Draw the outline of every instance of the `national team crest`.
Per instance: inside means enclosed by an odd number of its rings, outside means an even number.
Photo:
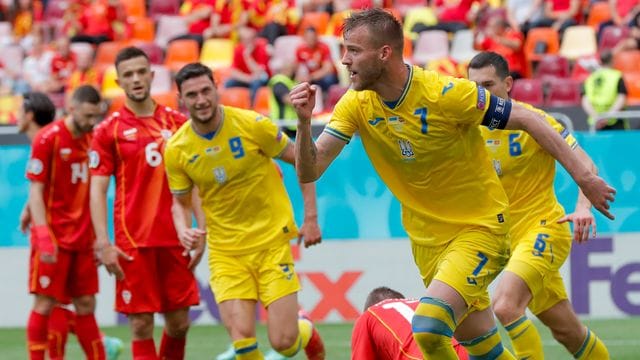
[[[51,284],[51,280],[48,276],[44,276],[44,275],[39,277],[39,283],[42,288],[45,289]]]
[[[130,141],[134,141],[137,139],[137,135],[138,129],[136,128],[131,128],[123,131],[123,135],[126,140]]]
[[[63,161],[68,161],[69,158],[72,152],[71,148],[61,148],[59,154],[60,152],[60,157],[61,157]]]
[[[402,156],[404,160],[411,160],[415,159],[415,154],[413,150],[412,146],[409,140],[403,139],[398,139],[398,143],[400,148],[401,156]]]
[[[214,173],[215,179],[219,184],[223,184],[228,180],[227,175],[225,170],[224,167],[217,167],[213,170]]]
[[[162,129],[160,132],[161,136],[166,140],[168,140],[172,135],[173,134],[171,130],[167,129]]]
[[[131,292],[127,290],[123,290],[121,293],[121,296],[125,304],[129,304],[131,301],[132,296]]]

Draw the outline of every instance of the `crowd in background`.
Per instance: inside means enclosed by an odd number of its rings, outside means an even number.
[[[466,62],[478,51],[494,51],[507,58],[515,82],[512,96],[539,106],[582,106],[590,117],[614,108],[612,104],[588,104],[593,96],[582,84],[606,60],[605,68],[618,70],[619,83],[612,98],[624,94],[623,106],[640,104],[640,35],[639,0],[612,0],[596,2],[587,0],[378,0],[79,0],[0,0],[0,123],[13,123],[22,94],[28,91],[48,92],[59,109],[64,109],[67,95],[82,84],[94,84],[115,107],[122,104],[123,94],[115,83],[113,59],[118,49],[131,44],[141,47],[150,55],[156,74],[152,95],[159,101],[178,108],[172,74],[187,62],[200,61],[214,69],[223,104],[251,108],[277,119],[293,118],[288,103],[288,91],[296,82],[309,81],[322,88],[316,114],[329,112],[349,85],[349,75],[341,64],[341,23],[350,12],[369,7],[385,7],[404,23],[406,61],[453,76],[466,76]],[[596,90],[612,92],[606,80],[592,82]]]

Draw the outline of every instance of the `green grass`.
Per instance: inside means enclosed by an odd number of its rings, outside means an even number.
[[[640,358],[640,338],[637,332],[640,328],[640,318],[629,318],[617,320],[594,320],[586,322],[589,327],[596,332],[598,336],[604,340],[609,349],[612,359],[619,360],[634,360]],[[215,355],[225,350],[228,344],[228,338],[224,329],[220,326],[195,326],[190,330],[187,345],[187,359],[214,359]],[[337,360],[350,359],[350,335],[352,324],[329,324],[318,326],[327,348],[327,360]],[[14,329],[0,329],[0,358],[9,360],[26,358],[26,351],[24,337],[24,329],[12,328]],[[553,340],[548,330],[539,326],[543,340],[546,359],[555,360],[572,359],[561,346]],[[125,349],[120,359],[131,359],[128,343],[129,335],[127,326],[103,328],[103,332],[108,335],[118,337],[125,341]],[[82,359],[83,355],[74,336],[71,334],[67,349],[67,359]],[[261,326],[258,333],[259,342],[264,352],[267,342],[265,328]],[[161,329],[156,329],[156,339],[160,339]],[[295,359],[304,359],[303,354]]]

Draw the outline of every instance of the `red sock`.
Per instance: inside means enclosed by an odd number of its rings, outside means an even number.
[[[55,306],[49,316],[48,330],[49,352],[49,356],[52,360],[64,358],[65,350],[69,329],[68,313],[72,312],[65,308],[59,306]]]
[[[132,350],[133,360],[158,360],[158,359],[153,338],[149,339],[141,340],[132,340]]]
[[[105,351],[104,347],[94,314],[87,314],[85,315],[76,315],[76,326],[75,324],[76,335],[83,349],[87,359],[92,359],[102,360],[106,359]]]
[[[185,355],[185,350],[186,338],[175,338],[167,335],[166,331],[163,333],[159,356],[161,360],[183,360]]]
[[[31,311],[28,321],[27,328],[27,336],[29,359],[34,360],[45,360],[45,353],[48,345],[47,338],[49,316],[40,314],[33,311]]]

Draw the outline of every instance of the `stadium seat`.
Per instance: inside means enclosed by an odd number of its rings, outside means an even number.
[[[627,97],[626,104],[630,106],[640,105],[640,72],[631,72],[625,73],[623,75],[624,82],[627,90]]]
[[[21,46],[17,45],[7,45],[2,47],[0,53],[0,61],[3,65],[5,69],[11,69],[16,75],[20,75],[22,72],[22,65],[24,58],[24,51]]]
[[[584,25],[580,25],[576,26],[571,26],[566,29],[563,36],[559,52],[559,54],[571,60],[574,60],[582,56],[593,55],[597,53],[597,48],[596,35],[594,30],[592,27]]]
[[[514,81],[513,86],[510,93],[510,97],[516,100],[528,103],[534,106],[539,107],[544,105],[544,101],[543,84],[541,80],[537,79],[518,79]]]
[[[614,48],[619,42],[627,37],[630,31],[629,27],[610,26],[606,26],[602,31],[601,36],[598,47],[599,51],[610,50]]]
[[[310,26],[315,28],[318,34],[322,35],[326,33],[328,22],[329,24],[330,16],[327,12],[308,12],[303,14],[302,18],[299,25],[298,32],[299,35],[303,35],[304,31]]]
[[[156,21],[160,16],[165,15],[175,15],[179,13],[180,3],[181,5],[181,0],[154,0],[149,2],[149,15]]]
[[[146,17],[146,5],[145,0],[126,0],[121,2],[125,9],[125,11],[128,17]]]
[[[22,107],[22,103],[23,99],[21,95],[12,95],[8,94],[6,95],[0,95],[0,125],[12,124],[16,124],[20,109]]]
[[[127,21],[130,27],[131,31],[131,39],[143,41],[148,42],[154,41],[155,37],[155,26],[154,22],[151,18],[145,17],[129,17]]]
[[[580,106],[581,100],[581,82],[571,79],[557,79],[549,82],[549,90],[546,105],[552,107],[561,107]]]
[[[169,91],[169,92],[162,93],[152,94],[152,98],[159,104],[165,106],[171,107],[173,109],[178,109],[179,104],[177,96],[177,92],[173,91]]]
[[[199,61],[199,46],[197,41],[189,39],[184,39],[180,40],[176,40],[169,43],[166,51],[165,66],[175,73],[187,64]]]
[[[474,49],[474,35],[473,30],[467,29],[463,29],[465,30],[460,30],[454,33],[452,41],[451,46],[450,56],[458,62],[466,62],[471,60],[479,52]]]
[[[332,60],[339,65],[342,56],[340,39],[338,37],[329,35],[324,35],[319,37],[319,40],[328,46],[330,50]]]
[[[166,48],[169,41],[177,37],[188,33],[188,26],[185,19],[180,16],[160,16],[157,20],[157,25],[155,43],[162,48]]]
[[[329,110],[332,110],[337,103],[343,95],[347,92],[349,88],[338,84],[333,84],[328,90],[326,105]]]
[[[406,16],[410,10],[411,10],[418,7],[423,7],[427,4],[425,0],[395,0],[393,3],[394,8],[395,8],[404,16],[406,21]]]
[[[302,37],[297,35],[285,35],[277,38],[274,43],[274,47],[271,60],[270,59],[269,65],[272,71],[277,72],[285,64],[296,62],[296,49],[303,41]]]
[[[253,107],[253,110],[266,116],[270,116],[270,106],[271,88],[266,86],[262,86],[264,87],[259,88],[256,94],[255,103]]]
[[[407,36],[413,41],[417,40],[419,36],[419,33],[411,31],[416,24],[423,24],[429,26],[437,24],[437,18],[435,14],[431,8],[425,7],[423,2],[422,6],[417,7],[407,10],[404,21],[403,26],[403,31],[406,37]]]
[[[448,57],[449,53],[448,33],[442,30],[432,30],[421,32],[414,48],[413,60],[416,65],[424,66],[427,63],[432,60]]]
[[[214,70],[218,68],[231,66],[233,60],[234,48],[234,44],[232,40],[228,39],[211,38],[204,42],[200,55],[200,62]]]
[[[224,85],[229,77],[231,73],[232,69],[231,67],[220,67],[213,70],[214,79],[216,83],[219,87]]]
[[[411,39],[407,36],[405,34],[404,38],[403,57],[405,61],[411,64],[413,64],[413,43]]]
[[[528,33],[524,45],[524,51],[526,59],[529,63],[539,61],[545,54],[556,54],[559,50],[559,36],[557,31],[552,28],[533,28]],[[542,53],[536,53],[536,45],[540,43],[546,44],[546,52]]]
[[[120,96],[124,95],[124,92],[116,82],[117,77],[117,73],[116,69],[114,65],[111,65],[104,70],[102,81],[101,90],[102,96],[106,99],[113,99]]]
[[[164,50],[157,45],[153,42],[141,42],[134,45],[145,52],[149,58],[151,64],[156,64],[160,65],[164,63]]]
[[[64,17],[65,10],[69,7],[73,0],[49,0],[44,10],[43,15],[43,20],[48,21],[52,20],[61,19]]]
[[[151,69],[154,73],[154,77],[151,86],[151,94],[155,94],[168,92],[172,91],[173,83],[171,73],[169,69],[161,65],[152,65]]]
[[[586,24],[596,30],[597,30],[600,24],[611,19],[611,13],[609,3],[608,1],[599,1],[597,2],[593,2],[589,8],[587,17]]]
[[[403,17],[399,10],[393,7],[387,7],[383,9],[390,13],[401,23],[403,23]]]
[[[625,73],[640,72],[640,50],[633,50],[629,51],[620,52],[614,55],[613,62],[613,67]]]
[[[92,44],[81,42],[77,42],[75,43],[71,43],[70,46],[70,50],[74,53],[76,57],[80,57],[85,58],[89,56],[93,57],[95,53],[95,50]]]
[[[331,16],[325,32],[326,35],[331,35],[339,37],[343,36],[342,35],[342,26],[345,20],[350,14],[352,10],[346,10],[341,12],[337,12],[332,15]]]
[[[546,55],[539,61],[536,67],[534,77],[540,79],[544,81],[551,80],[558,78],[570,78],[570,65],[569,61],[565,58],[561,56],[557,55]]]
[[[248,88],[242,87],[235,87],[225,88],[219,87],[219,95],[220,103],[224,105],[236,107],[244,109],[251,109],[250,96],[250,92]]]
[[[127,45],[123,42],[104,42],[97,46],[96,55],[94,62],[96,70],[100,73],[104,72],[108,67],[114,64],[117,53]]]
[[[5,41],[8,43],[12,40],[13,32],[13,28],[11,22],[5,21],[1,21],[0,24],[0,40]]]
[[[571,74],[571,78],[580,82],[584,82],[592,72],[600,66],[599,59],[595,56],[587,56],[579,58],[576,60],[572,68]]]

